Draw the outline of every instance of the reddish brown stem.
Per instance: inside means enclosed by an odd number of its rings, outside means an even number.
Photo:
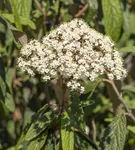
[[[76,17],[80,17],[88,8],[88,4],[87,4],[74,16]]]

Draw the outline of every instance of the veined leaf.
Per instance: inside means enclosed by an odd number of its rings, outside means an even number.
[[[104,132],[103,137],[100,144],[100,149],[103,150],[123,150],[125,142],[126,136],[126,118],[124,114],[123,114],[119,116],[118,116],[112,121],[108,127]]]
[[[17,2],[15,4],[18,11],[18,13],[21,17],[22,16],[26,18],[30,18],[29,17],[32,5],[32,0],[18,0],[14,1]]]
[[[117,44],[117,47],[121,47],[125,46],[129,38],[131,33],[130,24],[130,20],[129,16],[130,14],[128,10],[129,10],[127,7],[126,11],[123,12],[123,26],[122,24],[123,28],[123,33],[120,39]]]
[[[35,25],[31,20],[20,16],[21,24],[24,25],[29,25],[32,29],[36,29],[36,26]]]
[[[75,143],[76,147],[80,150],[96,150],[97,148],[93,146],[92,142],[91,142],[86,138],[80,134],[76,132],[75,133]]]
[[[34,123],[35,125],[37,120],[37,125],[39,122],[38,120],[40,120],[41,116],[45,113],[46,109],[48,106],[47,104],[45,105],[41,108],[40,108],[36,114],[32,116],[31,124],[29,124],[25,127],[23,132],[22,133],[20,138],[19,139],[19,140],[16,145],[16,149],[18,149],[18,148],[21,144],[23,141],[28,140],[24,138],[26,137],[25,136],[30,129],[31,127],[31,131]],[[30,141],[32,139],[34,139],[32,138],[38,136],[46,127],[38,134],[34,133],[36,132],[35,130],[33,134],[32,133],[33,136],[31,139],[30,137]],[[34,130],[35,129],[36,130],[36,128],[33,129]],[[52,120],[54,119],[53,117]],[[28,139],[29,141],[29,136]]]
[[[30,142],[28,147],[27,150],[41,150],[46,141],[47,136],[48,132],[48,130],[46,130],[45,133],[40,134],[37,138],[34,139]]]
[[[15,105],[14,100],[11,94],[7,92],[5,98],[5,104],[10,111],[13,112],[15,111]]]
[[[117,42],[120,36],[122,24],[123,23],[123,19],[121,5],[121,1],[119,0],[102,0],[102,5],[104,18],[104,22],[106,34],[108,34],[112,39],[113,40],[116,42]]]
[[[74,150],[74,133],[71,126],[71,121],[69,116],[67,112],[65,111],[64,111],[62,116],[61,123],[61,137],[62,141],[60,142],[62,142],[62,146],[63,150]]]
[[[44,150],[54,150],[54,147],[52,134],[48,134],[48,138],[47,136],[46,142],[44,146]]]
[[[61,145],[60,144],[62,143],[58,142],[55,146],[55,150],[61,150],[61,146],[60,148]]]
[[[34,123],[33,121],[25,136],[25,140],[28,141],[29,141],[36,137],[43,131],[47,128],[49,124],[53,121],[54,117],[53,113],[52,112],[48,112],[44,114],[43,115],[38,117],[36,121],[35,119]]]
[[[19,30],[23,30],[22,29],[20,18],[18,13],[17,8],[15,4],[15,1],[14,0],[10,0],[11,5],[14,18],[14,22],[16,26]]]
[[[19,149],[19,147],[23,146],[21,144],[25,139],[25,135],[24,130],[21,134],[21,135],[16,145],[15,144],[15,149]]]
[[[84,111],[82,106],[80,106],[81,102],[79,97],[75,94],[74,93],[71,97],[71,110],[69,109],[70,118],[73,120],[77,123],[78,127],[79,128],[83,131],[85,132],[85,125],[84,121],[85,123],[84,118]]]
[[[135,52],[135,46],[129,46],[121,48],[118,50],[121,52]]]
[[[72,123],[70,123],[74,128],[74,132],[75,132],[74,135],[76,136],[75,134],[79,134],[77,135],[84,140],[84,143],[86,143],[90,146],[88,147],[94,148],[89,150],[97,149],[96,145],[85,133],[84,114],[82,107],[81,105],[80,107],[80,103],[81,103],[78,97],[74,95],[72,95],[73,98],[71,104],[71,109],[68,109],[68,113],[70,120],[71,118],[70,122]],[[67,123],[69,122],[67,119]]]
[[[46,104],[40,108],[37,113],[37,114],[41,114],[44,113],[44,110],[45,112],[48,107],[48,104]]]
[[[20,23],[23,25],[29,25],[32,29],[36,29],[36,27],[34,23],[29,19],[21,16],[19,16],[20,18]],[[2,13],[2,15],[1,13],[2,17],[6,19],[12,23],[15,23],[15,20],[13,14]]]

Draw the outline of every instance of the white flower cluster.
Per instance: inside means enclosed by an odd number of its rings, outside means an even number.
[[[52,79],[57,79],[62,78],[66,84],[69,89],[73,90],[78,90],[82,93],[84,92],[84,88],[79,81],[85,77],[91,81],[93,81],[99,76],[106,73],[109,79],[114,80],[112,79],[120,80],[124,76],[126,76],[126,71],[123,67],[123,63],[119,53],[117,51],[114,46],[114,43],[110,40],[108,36],[105,36],[90,28],[88,26],[83,20],[79,19],[75,19],[70,22],[62,24],[56,29],[42,39],[42,42],[38,42],[36,39],[31,41],[21,49],[21,55],[18,59],[18,65],[21,70],[27,71],[31,75],[35,75],[36,73],[40,74],[45,82]]]

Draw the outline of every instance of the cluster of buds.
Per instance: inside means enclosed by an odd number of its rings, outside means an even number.
[[[47,81],[55,79],[58,80],[61,78],[65,85],[72,91],[78,91],[83,94],[85,88],[82,86],[80,81],[85,78],[91,81],[96,80],[100,75],[106,74],[110,80],[115,80],[113,79],[119,80],[123,77],[125,77],[127,72],[123,67],[123,62],[119,53],[116,49],[113,43],[108,36],[105,36],[90,28],[83,20],[79,19],[75,19],[67,23],[61,24],[59,27],[52,31],[46,36],[42,38],[41,42],[36,40],[32,40],[21,49],[20,56],[18,59],[18,65],[21,70],[25,71],[32,76],[36,74],[40,74],[43,80],[43,81]]]

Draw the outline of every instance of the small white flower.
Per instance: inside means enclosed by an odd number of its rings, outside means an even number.
[[[71,82],[67,82],[67,87],[71,87],[72,83]]]
[[[44,81],[48,81],[57,78],[57,79],[62,77],[68,88],[72,91],[80,91],[80,93],[84,93],[84,88],[79,81],[84,77],[92,81],[93,81],[101,75],[106,73],[104,72],[109,72],[107,77],[111,80],[115,79],[119,80],[123,77],[125,77],[127,73],[123,66],[123,62],[118,51],[115,48],[113,43],[108,36],[105,36],[90,28],[88,26],[83,20],[79,19],[75,19],[67,23],[62,24],[57,28],[49,33],[47,36],[43,37],[42,42],[36,40],[32,40],[21,49],[20,54],[21,55],[18,59],[18,64],[19,68],[23,71],[27,71],[30,75],[34,75],[37,73],[41,75]]]
[[[109,72],[108,77],[110,80],[114,80],[114,76],[111,72],[110,74]]]
[[[81,86],[80,89],[80,93],[84,93],[85,90],[84,87]]]
[[[46,81],[50,80],[50,76],[45,76],[44,75],[43,80]]]

